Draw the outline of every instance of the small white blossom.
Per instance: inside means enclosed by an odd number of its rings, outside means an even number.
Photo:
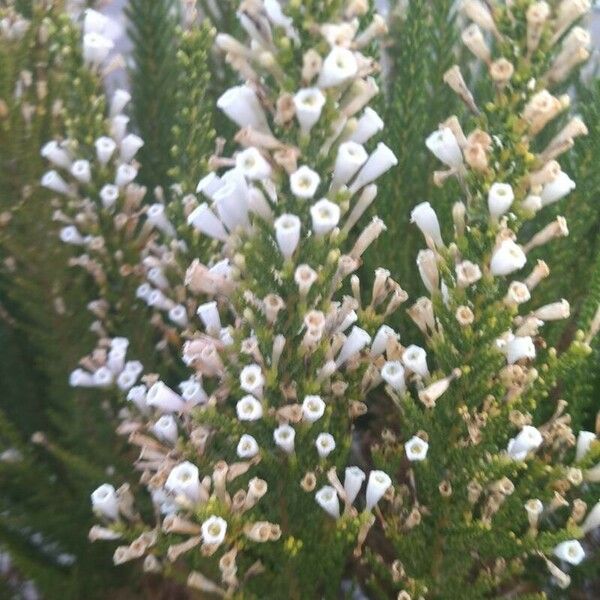
[[[277,427],[274,431],[273,436],[275,443],[280,449],[289,454],[294,451],[295,430],[289,425],[284,424]]]
[[[147,405],[156,407],[163,412],[169,413],[179,411],[183,409],[184,405],[182,398],[161,381],[157,381],[147,392],[146,401]]]
[[[170,472],[165,484],[165,489],[170,492],[176,495],[183,495],[193,502],[197,502],[200,497],[200,486],[199,471],[197,467],[188,460],[175,466]]]
[[[274,223],[276,238],[279,247],[282,254],[285,258],[290,258],[298,246],[300,238],[301,222],[297,216],[290,214],[284,214],[277,218]]]
[[[524,460],[529,452],[537,449],[543,443],[543,438],[539,430],[532,426],[524,426],[517,436],[509,441],[507,449],[509,456],[515,460]]]
[[[104,517],[113,521],[118,519],[119,513],[118,498],[115,489],[112,485],[105,483],[96,489],[91,495],[92,506],[94,511]]]
[[[427,354],[424,348],[415,345],[411,345],[406,348],[402,357],[402,361],[406,368],[423,378],[429,377],[429,370],[427,364]]]
[[[227,529],[227,522],[222,518],[213,515],[203,522],[201,528],[203,542],[208,545],[218,546],[224,542]]]
[[[253,364],[244,367],[240,374],[240,387],[245,391],[253,395],[259,399],[262,395],[264,382],[264,378],[261,367],[257,364]]]
[[[575,566],[581,563],[585,557],[585,552],[580,542],[576,540],[569,540],[560,543],[555,547],[553,552],[558,558]]]
[[[492,184],[488,193],[488,206],[490,213],[493,217],[497,218],[506,213],[510,208],[514,200],[514,193],[512,188],[509,184],[496,182]]]
[[[315,171],[306,166],[300,166],[295,172],[290,175],[290,186],[292,193],[295,196],[302,199],[308,199],[313,198],[320,183],[320,177]]]
[[[350,466],[345,469],[344,488],[349,503],[352,504],[355,500],[366,478],[365,474],[358,466]]]
[[[260,419],[263,414],[262,404],[252,395],[246,395],[236,404],[236,410],[239,421],[254,421]]]
[[[521,247],[513,241],[509,239],[504,239],[493,254],[491,261],[490,268],[492,275],[497,276],[503,276],[508,275],[524,267],[527,261],[526,256]]]
[[[529,336],[514,336],[509,339],[506,344],[507,364],[513,364],[522,359],[534,359],[536,355],[535,346],[531,337]]]
[[[261,180],[269,178],[272,172],[271,166],[256,147],[249,147],[237,154],[236,159],[236,168],[240,169],[244,176],[251,180]]]
[[[569,194],[576,187],[576,183],[565,173],[561,171],[553,181],[545,184],[542,190],[541,195],[542,206],[547,206],[560,200]]]
[[[259,447],[254,437],[248,434],[243,434],[240,438],[237,447],[237,453],[238,457],[244,459],[253,457],[257,455],[259,451]]]
[[[298,91],[294,97],[294,104],[296,112],[296,117],[300,125],[301,131],[307,135],[319,119],[326,101],[324,94],[317,88],[305,88]]]
[[[315,498],[320,507],[331,516],[336,519],[340,517],[340,505],[336,490],[331,486],[328,485],[323,487],[316,493]]]
[[[321,458],[325,458],[335,449],[336,445],[334,437],[329,433],[322,433],[318,435],[315,443],[318,453]]]
[[[340,217],[340,207],[336,204],[324,198],[315,203],[310,209],[310,212],[312,220],[312,228],[315,235],[324,235],[330,232],[338,225]]]
[[[314,395],[307,395],[304,399],[302,406],[303,419],[310,423],[314,423],[323,416],[326,407],[325,403],[320,396]]]
[[[401,392],[405,392],[405,374],[403,365],[398,361],[387,361],[381,369],[381,376],[385,382],[395,390]]]
[[[388,489],[392,484],[390,477],[385,472],[378,470],[370,471],[366,493],[366,504],[367,510],[372,510],[383,496]]]
[[[461,166],[463,162],[462,152],[455,136],[451,129],[447,127],[442,127],[430,135],[426,140],[426,147],[442,162],[452,168],[457,168]]]
[[[162,415],[152,427],[152,430],[161,441],[165,441],[173,445],[177,441],[178,433],[177,423],[172,415]]]
[[[413,462],[417,461],[421,461],[425,459],[427,455],[429,444],[419,437],[414,435],[410,440],[406,442],[405,447],[405,452],[407,457],[409,461]]]
[[[383,130],[385,124],[376,111],[369,107],[367,107],[358,121],[355,129],[350,138],[350,140],[360,144],[364,144],[377,133]]]
[[[411,213],[411,222],[416,224],[426,238],[429,237],[436,246],[443,246],[439,221],[437,215],[429,202],[423,202],[414,207]]]
[[[356,76],[358,69],[358,63],[352,51],[342,47],[337,46],[332,48],[330,52],[324,60],[321,69],[318,80],[318,86],[321,88],[327,88],[337,86]]]

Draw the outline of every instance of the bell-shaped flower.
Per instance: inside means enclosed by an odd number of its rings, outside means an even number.
[[[536,356],[535,346],[533,340],[530,336],[514,336],[507,340],[505,350],[506,350],[507,360],[508,364],[513,364],[522,359],[534,359]]]
[[[250,87],[246,85],[231,87],[217,100],[217,107],[231,120],[237,124],[240,128],[251,127],[256,130],[269,133],[269,129],[264,111],[254,90]]]
[[[383,121],[376,111],[369,107],[367,107],[358,121],[355,129],[350,138],[350,140],[359,144],[366,144],[374,135],[383,130],[384,126],[384,122]]]
[[[294,451],[295,431],[289,424],[283,424],[275,429],[273,435],[274,441],[277,446],[286,453],[289,454]]]
[[[341,143],[338,149],[331,185],[332,190],[336,190],[350,181],[350,180],[366,162],[369,156],[363,146],[353,141]]]
[[[375,150],[369,157],[364,165],[352,183],[349,189],[352,194],[356,192],[377,179],[398,163],[396,156],[390,148],[381,142],[377,146]]]
[[[344,488],[349,503],[353,504],[366,478],[365,474],[358,466],[350,466],[345,469]]]
[[[585,557],[585,552],[580,542],[576,540],[568,540],[558,544],[553,551],[554,555],[560,559],[570,564],[575,566],[581,563]]]
[[[410,345],[405,350],[402,356],[402,361],[405,367],[422,378],[425,378],[429,376],[429,370],[427,364],[427,354],[424,348],[414,345]]]
[[[387,361],[381,369],[381,377],[393,390],[403,393],[406,387],[405,382],[405,374],[403,365],[398,361]]]
[[[411,222],[416,224],[426,238],[430,238],[436,246],[443,246],[443,241],[441,235],[441,231],[439,221],[436,213],[429,202],[423,202],[414,207],[411,213]]]
[[[198,467],[187,460],[175,466],[170,472],[165,483],[165,489],[170,492],[176,495],[181,495],[193,502],[197,502],[200,498],[201,492],[201,487]]]
[[[576,183],[564,172],[561,171],[554,180],[545,184],[542,190],[541,195],[542,206],[546,206],[560,200],[569,194],[576,187]]]
[[[263,414],[262,404],[253,395],[247,395],[237,402],[236,407],[236,411],[239,421],[255,421],[261,418]]]
[[[539,430],[532,426],[527,425],[522,428],[518,435],[510,440],[507,449],[509,456],[515,460],[524,460],[528,453],[540,447],[543,441],[543,438]]]
[[[258,398],[262,397],[264,382],[264,377],[260,365],[256,364],[252,364],[244,367],[240,374],[240,387],[245,391],[253,395]]]
[[[334,437],[329,433],[322,433],[317,436],[315,443],[318,453],[321,458],[325,458],[335,449],[336,445]]]
[[[203,522],[201,528],[202,539],[204,544],[211,546],[218,546],[223,543],[227,530],[227,522],[222,518],[213,515]]]
[[[323,62],[319,75],[317,85],[321,88],[328,88],[340,85],[355,77],[358,71],[358,64],[354,53],[346,48],[334,46]]]
[[[120,143],[120,157],[122,161],[126,163],[131,161],[134,157],[140,148],[144,145],[144,141],[138,136],[134,134],[130,133],[123,138]]]
[[[146,404],[155,407],[161,411],[167,413],[177,412],[183,409],[185,405],[181,397],[177,394],[162,381],[158,381],[148,390],[146,398]]]
[[[216,301],[212,301],[199,305],[196,311],[202,322],[207,332],[219,331],[222,327],[219,313]]]
[[[340,218],[340,207],[336,204],[324,198],[317,202],[310,208],[310,212],[312,221],[312,229],[314,234],[318,236],[327,234],[331,231],[338,225]]]
[[[335,362],[338,368],[351,358],[360,352],[371,342],[371,338],[366,331],[356,326],[355,325],[347,337],[337,357]]]
[[[441,162],[452,168],[459,168],[463,163],[463,157],[461,149],[457,140],[451,129],[447,127],[442,127],[431,134],[426,140],[426,146]]]
[[[527,262],[527,258],[521,247],[512,240],[504,239],[494,252],[491,259],[490,268],[492,275],[497,276],[503,276],[508,275],[523,268]]]
[[[304,399],[302,405],[302,415],[304,420],[309,423],[314,423],[323,416],[326,407],[325,403],[319,395],[307,395]]]
[[[392,484],[391,479],[385,472],[378,470],[374,470],[370,472],[366,492],[366,506],[367,510],[372,510],[390,487]]]
[[[236,157],[236,168],[240,170],[247,179],[254,180],[261,180],[269,178],[272,172],[272,169],[269,163],[256,147],[249,147],[238,153]]]
[[[290,187],[293,195],[302,199],[308,199],[313,198],[320,183],[320,178],[318,174],[307,166],[302,166],[290,175]]]
[[[336,519],[340,518],[340,508],[339,499],[336,491],[334,487],[328,485],[323,487],[316,493],[315,498],[320,507],[332,517]]]
[[[514,200],[514,193],[512,188],[509,184],[496,182],[491,185],[488,194],[488,205],[489,211],[492,217],[497,218],[506,213],[510,208]]]
[[[175,444],[178,438],[178,427],[175,418],[171,415],[162,415],[151,428],[154,434],[162,441],[164,441],[170,444]]]
[[[227,232],[219,218],[212,212],[207,203],[202,203],[197,207],[188,215],[187,220],[188,224],[192,226],[197,230],[212,238],[221,241],[226,241],[228,236]]]
[[[237,454],[239,458],[243,459],[252,458],[259,453],[259,447],[254,437],[248,434],[243,434],[240,438],[237,447]]]
[[[99,487],[91,494],[92,508],[98,514],[110,520],[117,520],[119,516],[119,509],[118,498],[115,489],[112,485],[105,483]]]
[[[290,258],[296,249],[300,241],[301,221],[297,216],[290,214],[283,214],[275,220],[274,224],[277,243],[282,254],[286,258]]]
[[[294,105],[296,113],[296,117],[300,125],[302,133],[308,134],[319,119],[326,101],[324,94],[317,88],[305,88],[298,91],[294,96]]]
[[[421,438],[417,436],[413,436],[411,439],[406,442],[404,447],[406,455],[409,461],[413,462],[425,460],[429,448],[429,444]]]
[[[117,146],[116,142],[111,138],[107,136],[101,136],[94,143],[96,151],[96,155],[99,163],[102,165],[106,165],[112,156]]]

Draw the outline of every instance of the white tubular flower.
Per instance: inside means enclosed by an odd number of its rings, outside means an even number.
[[[321,488],[315,495],[315,499],[319,506],[332,517],[336,519],[340,518],[340,508],[339,499],[336,491],[334,487],[327,485]]]
[[[160,440],[171,444],[175,444],[178,438],[178,430],[176,421],[172,415],[162,415],[151,428],[153,432]]]
[[[576,540],[570,540],[559,543],[554,549],[552,553],[560,559],[570,564],[575,566],[581,563],[585,557],[585,552],[580,542]]]
[[[394,166],[398,164],[398,160],[391,149],[383,143],[379,143],[376,149],[369,157],[349,188],[351,193],[355,193],[365,186],[374,181],[385,173]]]
[[[309,395],[304,398],[302,405],[302,414],[305,421],[309,423],[314,423],[323,416],[326,407],[325,403],[319,395]]]
[[[514,200],[514,193],[512,188],[509,184],[496,182],[492,184],[488,193],[488,205],[489,211],[492,217],[497,218],[506,213],[510,208]]]
[[[187,311],[184,305],[178,304],[170,309],[168,312],[168,317],[170,321],[177,325],[181,327],[187,327],[188,323]]]
[[[62,242],[73,245],[81,245],[85,244],[85,240],[74,225],[70,225],[62,228],[59,233],[59,237]]]
[[[372,510],[383,496],[392,484],[391,479],[385,472],[378,470],[374,470],[370,472],[366,492],[366,506],[367,510]]]
[[[125,136],[127,132],[127,127],[130,120],[126,115],[120,114],[111,118],[110,123],[110,134],[116,142],[120,143]]]
[[[290,187],[293,194],[295,196],[302,199],[308,199],[313,198],[320,183],[320,178],[318,174],[307,166],[302,166],[290,176]]]
[[[335,449],[336,445],[334,437],[329,433],[322,433],[317,436],[315,443],[320,458],[324,458],[328,456]]]
[[[120,188],[124,187],[132,182],[137,177],[138,171],[135,167],[129,164],[122,164],[118,166],[115,177],[115,185]]]
[[[124,366],[126,354],[126,350],[122,348],[117,347],[110,350],[108,354],[107,359],[106,366],[110,369],[112,373],[116,375],[122,371]]]
[[[256,147],[249,147],[238,153],[236,157],[236,168],[240,170],[244,176],[251,180],[261,180],[269,178],[272,172],[271,166]]]
[[[406,455],[409,461],[413,462],[422,461],[426,458],[429,446],[430,445],[418,436],[413,436],[405,445],[404,447]]]
[[[387,347],[388,340],[392,338],[398,340],[399,336],[389,325],[382,325],[377,332],[371,345],[371,356],[374,358],[384,353]]]
[[[59,143],[53,140],[45,144],[41,149],[40,153],[42,157],[46,159],[54,165],[63,169],[68,170],[71,168],[72,162],[70,155],[66,150],[59,145]]]
[[[345,469],[344,488],[349,504],[353,504],[366,478],[365,474],[358,466],[350,466]]]
[[[155,203],[148,207],[147,214],[148,222],[160,231],[166,235],[171,236],[175,236],[175,229],[168,219],[165,213],[165,206],[159,203]]]
[[[527,261],[526,256],[521,247],[513,241],[509,239],[504,239],[494,252],[491,259],[490,268],[492,275],[497,276],[503,276],[508,275],[523,268]]]
[[[556,202],[568,195],[571,191],[575,189],[576,184],[566,173],[561,171],[553,181],[545,184],[542,190],[541,195],[542,206],[544,207]]]
[[[116,142],[111,138],[106,136],[102,136],[95,141],[96,154],[98,161],[101,165],[106,165],[112,156],[117,146]]]
[[[416,261],[420,276],[426,288],[431,295],[439,289],[439,275],[436,256],[432,250],[426,249],[418,252]]]
[[[216,301],[209,302],[199,305],[197,309],[197,314],[200,318],[206,330],[210,332],[215,331],[219,331],[222,327]]]
[[[383,130],[385,124],[376,111],[367,106],[357,123],[356,128],[350,137],[350,140],[359,144],[366,144],[372,136]]]
[[[210,173],[203,177],[199,182],[196,189],[196,193],[201,193],[209,199],[214,201],[214,195],[224,184],[221,178],[214,172],[210,172]]]
[[[459,287],[466,287],[475,283],[482,277],[481,269],[478,265],[468,261],[463,261],[457,265],[455,270],[457,278],[457,283]]]
[[[592,444],[597,438],[596,433],[589,431],[583,431],[583,430],[579,432],[577,439],[576,452],[576,461],[582,460],[588,452]]]
[[[190,213],[187,219],[188,225],[190,225],[200,232],[212,238],[223,242],[227,240],[228,235],[222,223],[209,207],[207,203],[202,203]]]
[[[71,167],[70,171],[72,175],[79,183],[86,184],[90,183],[91,179],[91,170],[89,161],[81,159],[74,162]]]
[[[240,438],[236,449],[238,457],[242,459],[251,458],[255,456],[259,453],[259,447],[254,437],[248,434],[243,434]]]
[[[198,468],[188,460],[175,466],[171,471],[165,483],[165,489],[170,492],[176,495],[183,495],[191,501],[196,502],[200,499],[201,487]]]
[[[299,290],[299,294],[303,297],[307,295],[312,285],[316,280],[318,276],[315,270],[307,264],[302,264],[297,267],[295,271],[294,278],[295,282],[298,286]]]
[[[234,168],[224,174],[222,180],[224,184],[214,195],[215,203],[219,217],[230,231],[238,227],[246,227],[249,225],[248,214],[248,188],[245,177],[240,169]]]
[[[147,394],[147,389],[145,385],[141,384],[133,387],[130,389],[127,395],[127,400],[132,402],[141,411],[145,411],[147,408],[146,400]]]
[[[113,521],[118,519],[119,515],[118,498],[115,489],[112,485],[105,483],[96,489],[91,495],[92,509],[98,514]]]
[[[351,358],[362,351],[371,341],[371,338],[366,331],[356,326],[354,326],[344,342],[335,362],[338,368]]]
[[[114,43],[108,38],[100,34],[93,32],[84,35],[83,40],[83,56],[86,63],[93,66],[100,66],[107,58],[114,46]]]
[[[146,405],[153,406],[163,412],[168,413],[176,412],[184,408],[184,403],[181,397],[177,394],[162,381],[157,381],[148,391],[146,397]]]
[[[429,370],[427,364],[427,354],[424,348],[415,345],[411,345],[406,348],[404,353],[402,356],[402,361],[405,367],[422,378],[425,378],[429,376]]]
[[[310,212],[312,220],[312,228],[315,235],[324,235],[330,232],[338,225],[340,218],[340,207],[336,204],[324,198],[317,202],[310,208]]]
[[[600,527],[600,500],[595,505],[589,512],[584,521],[581,527],[584,533],[586,534],[599,527]]]
[[[507,299],[510,303],[517,304],[522,304],[527,302],[530,300],[531,296],[529,288],[523,283],[518,281],[513,281],[509,286],[507,294]]]
[[[283,451],[288,454],[292,453],[294,450],[295,430],[290,425],[284,424],[278,427],[274,430],[273,437],[275,444]]]
[[[72,387],[94,387],[93,375],[90,373],[80,368],[77,368],[70,373],[69,378],[69,385]]]
[[[446,127],[442,127],[431,134],[426,140],[426,146],[441,162],[452,168],[457,169],[463,164],[463,156],[458,142],[454,134],[450,128]]]
[[[326,101],[324,94],[317,88],[305,88],[298,91],[294,97],[294,104],[296,113],[296,117],[298,121],[303,134],[308,134],[319,119]]]
[[[114,376],[112,372],[108,367],[102,366],[97,369],[93,374],[94,385],[101,388],[105,388],[111,386],[114,381]]]
[[[62,177],[54,170],[50,170],[43,175],[40,181],[41,185],[46,188],[54,192],[64,195],[69,195],[71,191],[68,185]]]
[[[114,93],[111,100],[110,107],[110,116],[113,117],[120,113],[124,110],[126,106],[131,100],[131,94],[127,90],[123,89],[117,89]]]
[[[144,145],[144,141],[139,136],[130,133],[123,138],[120,143],[120,157],[122,161],[126,163],[131,161],[134,157],[140,148]]]
[[[237,402],[236,407],[236,411],[239,421],[255,421],[261,418],[263,414],[263,409],[261,403],[253,395],[247,395]]]
[[[217,100],[217,107],[224,112],[227,117],[234,122],[241,128],[250,127],[259,131],[266,132],[270,132],[267,122],[265,114],[258,98],[253,89],[246,85],[241,85],[229,89]]]
[[[115,204],[119,196],[119,188],[115,185],[111,184],[107,184],[102,187],[99,194],[101,202],[104,208],[108,210],[112,208]]]
[[[119,374],[117,378],[116,383],[119,389],[124,392],[130,390],[134,385],[137,380],[137,375],[132,372],[124,371]]]
[[[514,336],[506,342],[506,348],[505,348],[508,364],[513,364],[522,359],[534,359],[536,355],[535,344],[534,346],[533,339],[529,336]]]
[[[398,361],[387,361],[381,369],[381,378],[396,391],[403,393],[405,390],[405,374],[403,365]]]
[[[301,221],[297,216],[290,214],[283,214],[275,220],[274,224],[277,243],[282,254],[286,258],[290,258],[298,246],[300,239]]]
[[[358,71],[358,64],[353,52],[343,47],[335,46],[330,52],[323,62],[319,76],[317,85],[321,88],[328,88],[340,85],[355,77]]]
[[[436,246],[443,246],[443,241],[441,235],[441,231],[439,221],[437,215],[429,202],[423,202],[414,207],[411,213],[411,222],[416,224],[426,238],[429,237]]]
[[[532,426],[524,426],[517,436],[509,441],[507,448],[507,451],[510,457],[515,460],[524,460],[529,452],[536,450],[540,447],[543,441],[543,438],[539,430]]]
[[[256,364],[252,364],[244,367],[240,374],[240,387],[245,391],[253,395],[259,399],[262,395],[263,391],[264,379],[260,365]]]
[[[109,23],[108,17],[95,10],[89,8],[86,9],[83,24],[83,29],[84,33],[96,33],[101,34],[105,32]]]
[[[205,545],[217,546],[221,545],[224,541],[227,529],[227,522],[222,518],[213,515],[203,522],[201,527],[202,539]]]
[[[298,34],[293,27],[293,19],[285,15],[278,0],[264,0],[263,2],[264,8],[270,21],[275,25],[281,27],[286,31],[286,35],[297,43],[299,42]]]
[[[193,380],[190,380],[183,382],[179,385],[182,397],[187,405],[195,406],[196,405],[205,403],[208,399],[207,395],[200,382]]]
[[[352,141],[341,143],[338,149],[331,185],[332,190],[336,190],[347,183],[358,171],[365,163],[368,158],[368,154],[362,145]]]

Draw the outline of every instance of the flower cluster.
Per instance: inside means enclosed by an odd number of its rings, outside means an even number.
[[[142,234],[157,228],[168,243],[145,242],[140,262],[146,281],[137,287],[136,295],[169,322],[168,339],[181,354],[182,364],[163,377],[143,371],[139,362],[127,360],[127,339],[104,337],[71,378],[74,385],[116,387],[128,397],[120,429],[141,452],[135,465],[160,517],[159,524],[142,527],[129,489],[103,484],[92,494],[93,507],[106,524],[91,531],[92,539],[124,539],[114,554],[117,563],[143,557],[146,570],[170,573],[170,564],[181,558],[191,587],[217,594],[231,593],[243,586],[256,595],[266,584],[272,595],[294,588],[307,597],[336,589],[352,546],[361,547],[374,520],[372,512],[391,487],[390,475],[376,469],[367,473],[351,461],[353,421],[367,412],[366,394],[380,382],[382,365],[390,380],[400,373],[420,379],[427,369],[422,349],[413,346],[404,356],[395,331],[383,323],[408,297],[386,269],[378,269],[367,301],[357,273],[364,252],[386,227],[376,217],[355,234],[354,228],[377,197],[376,180],[397,163],[394,154],[385,144],[372,142],[384,123],[368,104],[377,93],[376,63],[363,52],[386,30],[381,17],[368,18],[368,3],[352,2],[324,7],[312,15],[296,2],[283,9],[276,0],[244,0],[238,10],[239,23],[251,39],[247,45],[226,34],[217,35],[216,44],[245,83],[226,90],[216,106],[239,128],[230,145],[220,141],[208,164],[214,169],[199,181],[196,194],[179,199],[189,230],[180,235],[163,203],[148,206]],[[142,141],[122,133],[100,142],[114,145],[105,162],[116,168],[112,184],[117,199],[137,191],[131,160]],[[206,256],[193,255],[199,239],[212,239]],[[81,230],[68,229],[76,243],[88,244]],[[282,550],[291,563],[288,569],[280,569]],[[71,194],[70,184],[61,182],[59,193]],[[267,570],[268,582],[256,576]],[[339,293],[348,284],[350,295]]]
[[[496,3],[493,8],[478,0],[466,0],[461,11],[473,22],[463,31],[462,41],[487,68],[493,99],[479,106],[456,65],[445,74],[445,82],[458,94],[472,114],[466,132],[456,116],[450,117],[426,139],[426,146],[446,168],[434,174],[437,185],[455,185],[462,199],[451,208],[453,231],[438,219],[438,211],[425,201],[415,206],[411,219],[424,235],[427,248],[418,253],[417,266],[428,295],[419,299],[407,312],[424,335],[437,367],[430,375],[423,350],[407,348],[399,361],[386,364],[380,373],[401,417],[391,421],[375,451],[375,463],[398,474],[394,497],[383,509],[387,536],[394,546],[396,560],[381,578],[403,598],[445,596],[445,590],[471,589],[463,597],[482,598],[502,590],[512,591],[533,578],[526,568],[540,559],[546,565],[554,583],[564,589],[571,582],[566,567],[579,564],[586,556],[585,534],[598,523],[598,505],[588,512],[585,498],[593,497],[600,453],[594,432],[572,432],[565,402],[558,397],[561,375],[590,352],[587,342],[598,330],[593,326],[586,341],[582,332],[562,353],[548,345],[541,332],[545,324],[570,317],[570,305],[565,299],[536,307],[535,288],[550,274],[546,262],[529,258],[554,239],[569,235],[566,220],[559,216],[535,232],[546,207],[564,199],[576,185],[555,160],[574,145],[574,139],[588,132],[581,119],[563,117],[569,106],[568,95],[556,96],[549,90],[566,80],[573,69],[589,55],[589,33],[574,24],[589,9],[589,2],[560,2],[554,10],[547,2]],[[407,361],[420,361],[422,382],[415,396],[407,392],[404,374]],[[530,262],[530,272],[520,275]]]

